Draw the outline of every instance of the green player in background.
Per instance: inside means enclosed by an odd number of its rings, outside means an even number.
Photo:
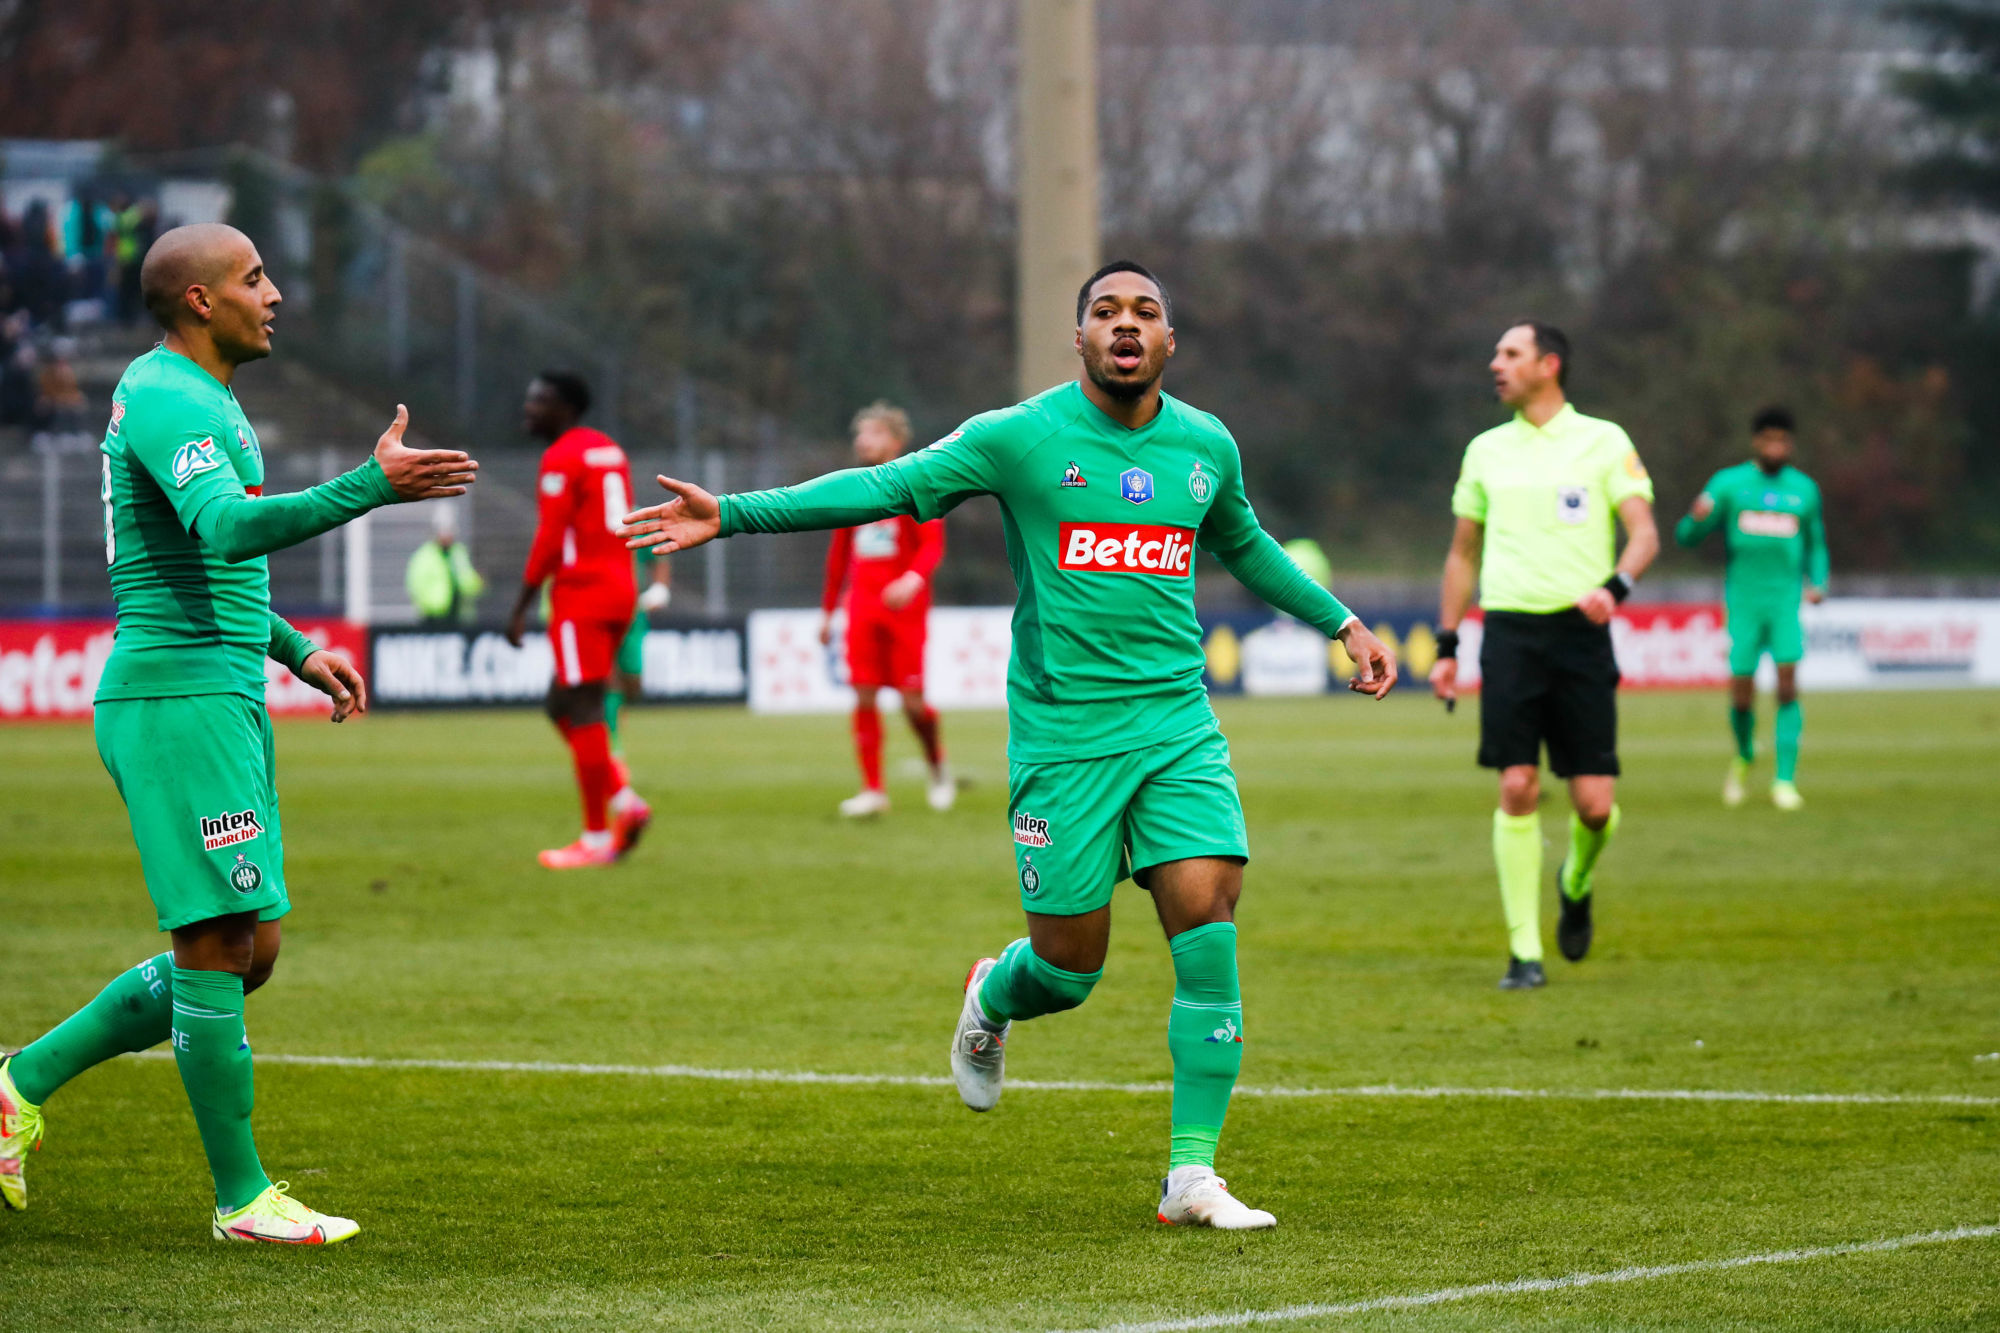
[[[263,665],[268,656],[332,697],[334,723],[366,709],[365,683],[347,660],[319,648],[271,610],[267,554],[319,535],[381,505],[464,493],[478,466],[461,453],[407,448],[403,407],[360,467],[301,493],[265,497],[261,447],[230,386],[236,367],[270,354],[272,322],[281,298],[248,237],[226,225],[205,224],[168,230],[147,253],[140,278],[147,307],[167,333],[161,344],[132,362],[120,379],[101,453],[106,554],[117,613],[116,635],[95,699],[97,749],[126,805],[147,888],[173,947],[125,972],[73,1016],[0,1064],[0,1198],[12,1209],[26,1208],[23,1152],[43,1138],[43,1103],[67,1081],[102,1061],[169,1041],[216,1184],[211,1233],[216,1240],[331,1245],[356,1234],[356,1223],[307,1209],[265,1175],[252,1135],[253,1076],[244,998],[269,979],[279,953],[281,918],[290,911]]]
[[[1767,407],[1751,421],[1753,459],[1720,471],[1709,480],[1675,530],[1678,543],[1694,548],[1719,526],[1726,530],[1725,609],[1730,638],[1730,723],[1737,751],[1724,782],[1723,800],[1729,806],[1741,805],[1754,755],[1754,676],[1762,654],[1768,650],[1776,668],[1775,778],[1770,797],[1779,810],[1795,811],[1804,804],[1794,781],[1803,724],[1795,671],[1804,651],[1800,603],[1822,601],[1829,573],[1820,491],[1812,479],[1791,465],[1795,435],[1795,419],[1784,407]]]
[[[1358,667],[1349,687],[1381,699],[1397,678],[1393,655],[1334,597],[1311,580],[1261,527],[1246,497],[1238,446],[1220,421],[1161,392],[1160,381],[1175,344],[1165,288],[1140,265],[1119,261],[1091,276],[1078,293],[1076,347],[1085,375],[1013,407],[975,417],[928,448],[873,467],[836,472],[799,486],[718,498],[689,483],[659,478],[678,498],[627,517],[634,544],[675,551],[736,534],[849,527],[905,514],[929,522],[979,494],[998,498],[1017,595],[1008,679],[1010,800],[1018,886],[1029,932],[969,971],[950,1055],[959,1095],[972,1110],[990,1110],[1000,1097],[1011,1023],[1078,1007],[1103,975],[1115,885],[1129,877],[1149,893],[1169,945],[1176,979],[1166,1036],[1174,1074],[1170,1160],[1156,1214],[1162,1222],[1244,1230],[1275,1225],[1271,1214],[1236,1201],[1213,1170],[1218,1138],[1243,1057],[1234,914],[1249,848],[1228,749],[1201,683],[1205,661],[1194,601],[1193,554],[1198,543],[1265,601],[1340,640]]]

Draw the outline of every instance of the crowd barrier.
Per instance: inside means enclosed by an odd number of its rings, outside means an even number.
[[[744,702],[760,713],[838,712],[852,708],[839,615],[829,644],[819,642],[820,612],[800,609],[759,611],[740,619],[668,620],[646,634],[642,680],[646,699],[671,702]],[[1807,650],[1798,678],[1806,690],[1895,689],[2000,686],[2000,600],[1839,599],[1802,609]],[[310,638],[353,659],[368,674],[372,704],[385,708],[530,704],[542,698],[554,669],[546,635],[536,631],[516,650],[497,629],[367,629],[335,618],[299,622]],[[1311,695],[1339,689],[1354,670],[1343,649],[1307,627],[1267,611],[1204,616],[1205,685],[1216,694]],[[111,620],[0,620],[0,720],[86,717],[113,637]],[[1716,688],[1726,682],[1728,640],[1722,607],[1712,604],[1636,604],[1621,608],[1612,628],[1615,649],[1627,689]],[[948,711],[1004,707],[1011,609],[934,608],[926,651],[927,688],[933,704]],[[1403,608],[1366,613],[1367,622],[1399,653],[1409,686],[1416,686],[1435,660],[1434,609]],[[330,703],[275,663],[267,663],[267,699],[276,715],[325,714]],[[1476,612],[1461,629],[1461,684],[1476,690],[1481,623]]]

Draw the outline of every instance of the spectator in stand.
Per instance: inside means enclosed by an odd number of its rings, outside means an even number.
[[[112,254],[117,270],[118,315],[127,324],[141,320],[146,314],[141,297],[139,278],[142,263],[159,230],[158,203],[150,198],[134,201],[126,198],[117,210]]]
[[[54,339],[49,354],[40,361],[37,378],[37,423],[54,430],[71,431],[84,429],[87,401],[81,389],[73,360],[76,353],[76,342],[72,337]]]
[[[104,301],[108,295],[107,270],[112,254],[116,217],[112,209],[97,198],[93,189],[87,186],[78,189],[63,211],[62,234],[62,253],[71,281],[70,299]]]
[[[39,198],[28,206],[21,220],[19,244],[7,257],[18,305],[27,311],[35,325],[58,326],[68,291],[67,275],[57,255],[55,234],[48,205]]]

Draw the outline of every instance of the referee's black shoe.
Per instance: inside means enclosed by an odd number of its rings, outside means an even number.
[[[1569,862],[1566,858],[1558,872],[1560,916],[1557,928],[1557,939],[1560,951],[1566,959],[1572,962],[1579,962],[1587,955],[1593,939],[1593,926],[1591,906],[1592,894],[1588,891],[1573,900],[1564,887]]]
[[[1541,988],[1547,984],[1542,963],[1537,960],[1525,960],[1510,956],[1509,970],[1499,983],[1499,988],[1505,990],[1515,990]]]

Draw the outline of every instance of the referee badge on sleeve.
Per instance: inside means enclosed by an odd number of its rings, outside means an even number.
[[[1586,523],[1590,518],[1589,492],[1586,486],[1561,486],[1557,492],[1557,517],[1563,524],[1578,525]]]

